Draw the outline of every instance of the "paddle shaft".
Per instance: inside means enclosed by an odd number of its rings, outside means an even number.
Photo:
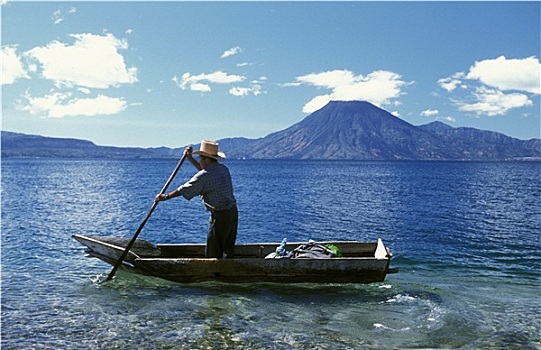
[[[114,266],[112,270],[104,282],[110,281],[114,276],[116,272],[119,268],[127,255],[129,251],[132,247],[141,231],[153,212],[159,202],[158,201],[154,201],[149,211],[145,217],[131,240],[128,244],[118,260]],[[186,154],[184,154],[166,183],[159,194],[164,194],[170,184],[180,168],[186,158]]]

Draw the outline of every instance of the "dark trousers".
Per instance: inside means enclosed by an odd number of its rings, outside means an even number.
[[[234,251],[238,225],[238,211],[236,206],[234,206],[227,210],[212,212],[209,221],[209,227],[205,255],[209,258],[232,258],[234,255]]]

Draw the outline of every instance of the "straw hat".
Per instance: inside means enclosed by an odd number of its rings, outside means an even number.
[[[199,151],[194,151],[193,154],[215,159],[224,159],[226,158],[225,154],[218,149],[218,143],[211,141],[207,140],[203,140],[201,143]]]

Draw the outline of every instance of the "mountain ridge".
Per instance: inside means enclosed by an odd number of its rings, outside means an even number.
[[[379,160],[541,160],[541,139],[520,140],[500,133],[465,127],[456,128],[438,121],[423,125],[415,126],[370,103],[361,101],[331,101],[321,109],[309,115],[299,122],[283,130],[271,133],[264,137],[252,139],[242,137],[228,138],[217,140],[229,159],[315,159]],[[2,131],[2,157],[43,157],[148,159],[153,158],[178,158],[184,147],[171,149],[166,147],[146,148],[99,146],[87,140],[53,138]]]
[[[350,102],[332,101],[321,109],[311,114],[301,121],[281,131],[272,133],[262,138],[245,142],[240,149],[229,143],[229,139],[219,140],[223,149],[233,158],[280,159],[346,159],[369,160],[515,160],[540,159],[541,140],[537,139],[525,141],[512,138],[503,134],[471,128],[454,128],[439,121],[420,126],[415,126],[370,103],[360,101]],[[502,140],[506,142],[500,146],[496,144]]]

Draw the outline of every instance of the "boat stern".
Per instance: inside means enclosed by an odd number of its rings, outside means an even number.
[[[374,256],[376,260],[387,260],[387,263],[385,271],[386,274],[391,274],[398,273],[398,269],[396,268],[391,268],[390,266],[390,262],[393,255],[392,254],[389,248],[384,245],[381,238],[378,238],[377,247]]]

